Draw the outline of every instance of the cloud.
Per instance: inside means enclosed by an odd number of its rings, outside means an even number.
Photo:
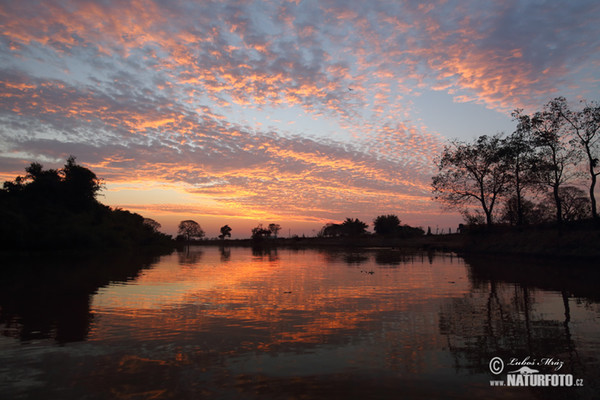
[[[308,218],[342,218],[349,213],[366,213],[373,209],[417,214],[431,212],[435,207],[428,202],[434,156],[440,152],[444,139],[419,127],[412,99],[426,89],[448,92],[457,101],[473,101],[504,112],[517,107],[538,106],[557,93],[584,97],[598,92],[599,7],[594,1],[539,5],[535,2],[473,3],[442,1],[421,5],[389,1],[361,2],[336,0],[291,2],[213,1],[194,3],[183,1],[48,1],[3,2],[0,6],[0,62],[0,137],[2,174],[17,173],[27,160],[38,159],[56,163],[73,153],[110,181],[158,181],[175,183],[203,198],[210,198],[231,209]]]
[[[363,212],[362,205],[377,203],[383,206],[397,208],[400,203],[413,210],[422,209],[429,199],[427,167],[430,163],[418,158],[418,152],[428,153],[424,146],[439,148],[439,142],[433,141],[418,143],[420,136],[407,134],[401,129],[389,126],[381,135],[388,135],[396,129],[397,140],[395,157],[387,157],[374,146],[369,149],[324,138],[310,138],[299,135],[282,135],[272,132],[249,131],[245,127],[225,121],[207,107],[192,111],[181,105],[161,108],[166,99],[162,97],[122,98],[110,92],[96,92],[91,88],[73,87],[61,82],[46,81],[4,71],[2,86],[7,108],[1,115],[3,126],[15,125],[11,131],[17,135],[2,135],[7,154],[42,154],[60,161],[70,154],[77,155],[110,183],[156,181],[184,184],[187,191],[219,201],[224,207],[239,208],[246,213],[260,210],[288,218],[321,219],[342,218],[348,211]],[[211,213],[222,213],[219,208]]]

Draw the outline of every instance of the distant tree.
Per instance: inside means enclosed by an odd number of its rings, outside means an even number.
[[[576,163],[578,156],[578,152],[571,144],[572,137],[563,117],[564,102],[559,97],[546,104],[541,111],[536,112],[530,119],[532,137],[537,150],[535,167],[533,171],[537,182],[542,186],[549,186],[552,190],[556,213],[556,220],[559,224],[563,221],[562,205],[560,193],[560,188],[572,179],[576,174],[571,167]]]
[[[358,219],[347,218],[341,225],[342,230],[345,236],[359,236],[365,234],[369,224],[363,222]]]
[[[188,241],[193,238],[201,239],[205,234],[200,225],[196,222],[192,220],[184,220],[179,223],[178,230],[178,234],[183,236]]]
[[[444,149],[442,156],[438,164],[439,173],[433,177],[432,183],[434,198],[441,201],[449,207],[461,209],[474,203],[480,205],[485,215],[486,222],[488,226],[492,225],[494,208],[498,199],[507,192],[509,177],[507,164],[501,153],[502,138],[498,135],[491,137],[483,136],[478,137],[474,144],[455,141]]]
[[[400,226],[400,221],[398,216],[390,214],[391,215],[381,215],[375,218],[373,222],[374,224],[373,228],[376,234],[383,236],[391,236],[397,234]]]
[[[153,219],[149,218],[144,218],[143,221],[143,223],[151,228],[154,232],[158,232],[162,225]]]
[[[261,240],[259,239],[269,238],[271,235],[271,230],[267,229],[264,228],[262,224],[259,224],[258,226],[252,229],[251,234],[251,238],[255,240]]]
[[[268,225],[268,229],[275,238],[277,238],[278,233],[281,229],[281,226],[278,224],[272,223]]]
[[[219,237],[220,239],[224,239],[226,237],[231,237],[231,234],[232,228],[231,228],[227,225],[226,225],[220,228],[221,235],[220,233]]]
[[[580,111],[572,111],[568,106],[565,98],[560,97],[553,100],[555,108],[566,121],[573,133],[574,137],[573,141],[582,152],[587,163],[587,168],[590,180],[589,194],[592,217],[598,219],[598,214],[595,196],[595,188],[600,170],[599,160],[600,156],[600,104],[593,102],[588,104]]]
[[[323,237],[354,237],[359,236],[365,234],[368,224],[363,222],[358,219],[347,218],[342,224],[329,223],[324,226],[319,233],[318,236]]]
[[[336,237],[343,236],[343,230],[341,226],[341,224],[329,223],[328,222],[321,230],[319,234],[319,236],[326,237]]]

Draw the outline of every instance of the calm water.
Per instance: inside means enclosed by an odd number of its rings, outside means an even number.
[[[402,254],[391,250],[355,252],[281,249],[268,251],[243,248],[193,247],[187,251],[151,259],[130,256],[103,260],[29,261],[25,267],[15,261],[2,277],[0,301],[0,398],[65,399],[329,398],[546,398],[583,399],[600,397],[600,298],[597,275],[586,268],[526,260],[483,258],[465,260],[452,254]],[[500,357],[507,365],[513,357],[518,361],[552,359],[553,365],[529,365],[543,374],[570,374],[584,386],[567,388],[491,387],[490,380],[507,379],[507,372],[521,367],[506,365],[502,374],[492,375],[489,365],[492,357]]]

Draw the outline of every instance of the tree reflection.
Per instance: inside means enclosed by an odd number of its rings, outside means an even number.
[[[533,261],[525,263],[516,263],[513,258],[510,263],[500,258],[493,261],[488,258],[466,258],[473,287],[472,292],[445,304],[439,314],[439,331],[447,338],[448,347],[454,358],[456,369],[464,368],[473,372],[484,373],[489,371],[488,363],[492,357],[498,356],[506,360],[514,357],[522,359],[528,356],[535,358],[551,357],[568,361],[560,372],[576,374],[583,371],[583,364],[578,354],[570,329],[571,314],[569,293],[582,297],[593,292],[598,273],[591,269],[579,269],[577,280],[568,279],[574,271],[552,266],[546,262],[542,265]],[[536,296],[547,296],[549,292],[560,293],[563,302],[554,305],[563,308],[550,313],[539,311]],[[539,303],[547,303],[547,299],[540,299]],[[565,318],[555,318],[562,314]],[[535,274],[542,271],[543,275]]]
[[[192,266],[197,264],[201,261],[203,254],[202,249],[196,246],[191,246],[187,245],[177,253],[178,257],[178,261],[180,265],[185,266]]]
[[[224,263],[230,261],[231,257],[231,249],[227,247],[221,246],[219,247],[220,255],[220,261]]]
[[[0,323],[3,335],[18,338],[24,341],[52,338],[61,343],[86,340],[93,318],[90,310],[91,297],[99,288],[116,281],[127,281],[136,278],[142,270],[151,266],[158,259],[150,255],[141,255],[123,254],[101,257],[96,254],[77,258],[58,257],[55,253],[53,256],[41,255],[23,260],[6,260],[6,267],[0,271]]]
[[[277,247],[254,245],[252,248],[252,253],[253,257],[258,258],[262,260],[266,259],[270,262],[273,262],[279,260],[278,250]]]

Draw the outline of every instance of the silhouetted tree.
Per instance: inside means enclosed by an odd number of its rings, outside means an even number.
[[[258,226],[252,229],[251,234],[251,238],[255,240],[258,240],[270,237],[271,235],[271,230],[267,229],[264,228],[262,224],[259,224]]]
[[[562,186],[575,176],[570,167],[577,161],[577,151],[570,143],[570,132],[566,125],[566,121],[563,117],[563,111],[564,104],[559,98],[551,101],[544,106],[542,111],[537,112],[529,119],[533,141],[537,149],[537,157],[534,172],[537,182],[543,186],[549,186],[552,190],[554,200],[556,208],[556,220],[560,224],[563,217],[560,190]]]
[[[425,234],[425,231],[420,227],[412,227],[406,224],[401,226],[397,227],[397,236],[404,238],[412,237],[421,236]]]
[[[561,205],[561,219],[565,221],[572,221],[584,219],[590,215],[590,201],[583,190],[573,186],[561,186],[559,190],[559,194]],[[547,204],[552,204],[553,194],[549,193],[545,202]],[[556,212],[556,210],[551,207],[547,210]]]
[[[474,203],[479,204],[484,212],[486,220],[488,226],[492,225],[494,207],[499,197],[508,191],[509,175],[506,160],[502,158],[501,149],[502,142],[499,135],[491,137],[485,135],[478,137],[474,144],[455,141],[444,149],[442,156],[438,164],[439,173],[433,177],[432,183],[434,198],[441,201],[447,206],[461,209]]]
[[[534,184],[532,177],[532,171],[535,164],[534,147],[531,137],[531,128],[530,119],[526,116],[522,117],[522,110],[516,110],[512,113],[513,119],[517,121],[517,129],[513,133],[503,140],[501,151],[501,157],[505,160],[507,167],[507,173],[509,173],[508,190],[512,195],[514,210],[516,219],[514,225],[524,225],[524,193],[527,188],[531,188]]]
[[[520,203],[520,209],[519,207],[517,197],[513,196],[506,201],[501,218],[501,221],[512,225],[517,225],[538,224],[546,220],[546,212],[544,208],[527,199],[522,199]]]
[[[345,236],[359,236],[365,234],[368,224],[363,222],[358,219],[347,218],[341,225],[342,230]]]
[[[327,223],[321,230],[319,234],[319,236],[326,237],[338,237],[343,236],[343,230],[340,224],[331,223]]]
[[[221,235],[220,233],[219,238],[223,239],[226,237],[231,237],[231,234],[232,228],[231,228],[227,225],[226,225],[220,228]]]
[[[278,224],[272,223],[268,225],[268,229],[275,238],[277,238],[278,233],[281,229],[281,226]]]
[[[327,237],[354,237],[362,235],[366,233],[367,224],[363,222],[358,219],[347,218],[342,224],[329,223],[324,226],[319,233],[318,236]]]
[[[149,218],[144,218],[143,221],[143,223],[151,228],[154,232],[158,232],[162,225],[153,219]]]
[[[130,247],[140,245],[170,245],[170,237],[149,228],[141,215],[118,209],[112,209],[97,202],[96,197],[101,188],[100,179],[90,170],[75,163],[75,157],[70,156],[63,169],[44,169],[41,164],[34,162],[27,167],[25,177],[18,177],[13,181],[4,182],[0,195],[0,247],[28,249],[62,249],[69,248]]]
[[[69,201],[73,207],[83,207],[95,201],[97,193],[99,192],[102,186],[100,181],[92,171],[86,168],[76,164],[74,156],[70,156],[62,171],[64,178],[65,193],[68,197]]]
[[[587,162],[587,168],[590,179],[589,195],[590,199],[591,213],[593,218],[598,218],[597,206],[595,196],[595,188],[598,175],[600,175],[599,165],[600,149],[600,105],[595,102],[588,104],[580,111],[573,111],[569,109],[565,98],[560,97],[553,100],[555,107],[573,131],[574,137],[574,142],[581,150]]]
[[[205,234],[200,225],[196,222],[192,220],[185,220],[181,221],[178,227],[178,234],[183,236],[188,241],[193,238],[201,239]]]
[[[400,226],[400,221],[397,215],[388,214],[390,215],[381,215],[375,218],[373,222],[374,223],[373,228],[376,234],[384,236],[391,236],[397,234]]]

